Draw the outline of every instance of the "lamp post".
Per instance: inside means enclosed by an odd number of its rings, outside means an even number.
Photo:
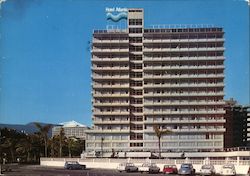
[[[101,137],[101,153],[103,159],[103,145],[104,137]]]

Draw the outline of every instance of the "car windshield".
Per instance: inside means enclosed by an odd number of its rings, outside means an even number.
[[[188,164],[185,164],[181,165],[181,168],[188,168],[192,167]]]
[[[204,165],[203,164],[202,169],[211,169],[213,167],[210,165]]]
[[[78,164],[78,162],[74,161],[71,161],[67,162],[67,164]]]
[[[164,168],[176,168],[176,166],[174,165],[165,165]]]
[[[224,165],[223,168],[228,169],[232,169],[234,167],[231,165]]]
[[[134,166],[134,164],[132,163],[127,163],[127,166]]]

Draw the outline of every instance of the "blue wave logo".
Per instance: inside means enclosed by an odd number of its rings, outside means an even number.
[[[107,20],[111,20],[115,22],[117,22],[121,20],[122,19],[127,19],[127,13],[126,12],[122,12],[116,15],[111,14],[113,13],[107,13],[106,18],[107,16]]]

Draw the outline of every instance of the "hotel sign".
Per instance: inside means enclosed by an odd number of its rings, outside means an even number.
[[[122,19],[127,19],[127,10],[128,12],[127,8],[123,8],[117,7],[109,8],[107,7],[105,8],[107,20],[112,20],[113,22],[117,22],[121,20]]]

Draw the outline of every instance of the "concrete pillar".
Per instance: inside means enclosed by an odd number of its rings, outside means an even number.
[[[241,157],[237,156],[237,166],[241,165],[240,164],[240,158]]]

